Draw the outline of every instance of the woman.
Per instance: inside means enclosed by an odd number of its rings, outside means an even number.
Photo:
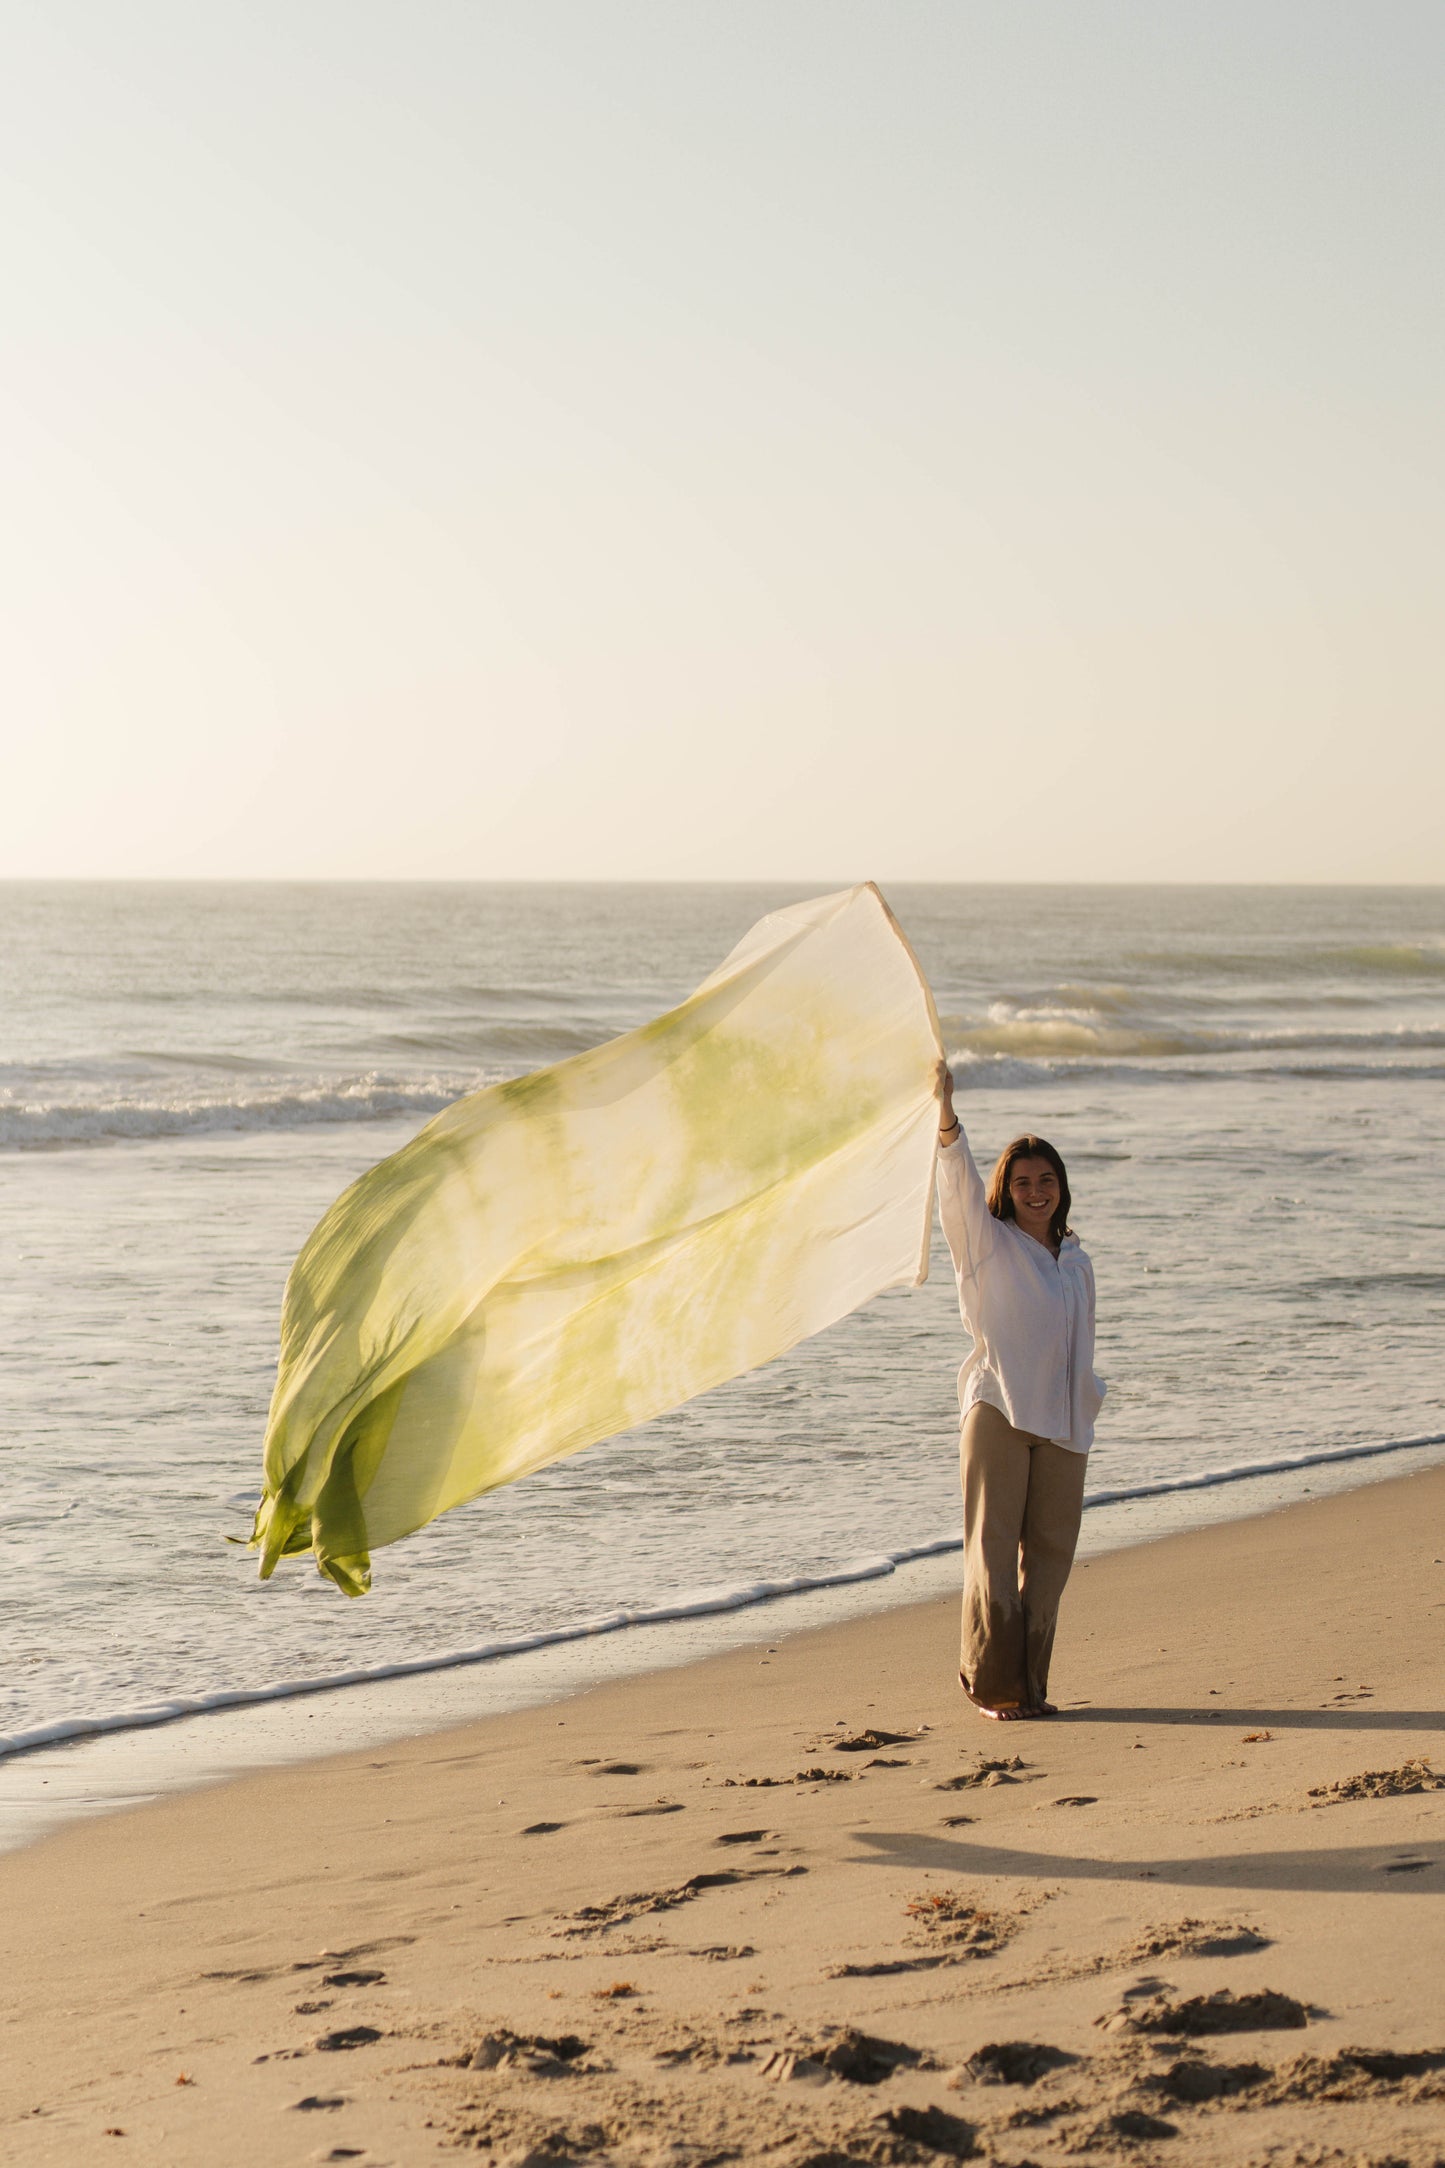
[[[1026,1134],[1005,1148],[986,1191],[953,1108],[952,1074],[941,1064],[938,1180],[941,1220],[957,1275],[961,1313],[975,1345],[959,1376],[965,1536],[965,1571],[960,1675],[964,1690],[983,1716],[1005,1721],[1056,1714],[1045,1694],[1059,1603],[1072,1563],[1080,1522],[1087,1453],[1105,1388],[1093,1371],[1095,1295],[1092,1265],[1067,1223],[1071,1200],[1064,1161],[1046,1140]]]

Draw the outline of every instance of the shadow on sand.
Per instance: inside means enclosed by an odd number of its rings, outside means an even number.
[[[1113,1859],[972,1843],[965,1840],[903,1831],[854,1830],[854,1842],[864,1849],[858,1863],[941,1871],[960,1877],[983,1875],[1064,1880],[1129,1882],[1142,1879],[1182,1888],[1412,1895],[1445,1894],[1445,1844],[1429,1842],[1405,1848],[1378,1845],[1312,1850],[1215,1853],[1189,1858],[1148,1857]]]
[[[1441,1711],[1404,1711],[1346,1705],[1303,1709],[1218,1706],[1206,1707],[1091,1706],[1077,1704],[1061,1708],[1048,1726],[1105,1724],[1138,1727],[1152,1725],[1171,1726],[1208,1724],[1272,1730],[1307,1729],[1361,1733],[1397,1731],[1435,1733],[1445,1745],[1445,1715]]]

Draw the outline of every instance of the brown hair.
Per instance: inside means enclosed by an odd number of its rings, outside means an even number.
[[[1033,1134],[1025,1134],[1014,1139],[1001,1154],[994,1168],[988,1187],[987,1202],[990,1213],[999,1220],[1011,1221],[1016,1218],[1008,1184],[1017,1161],[1028,1158],[1042,1158],[1052,1167],[1058,1179],[1060,1192],[1059,1204],[1050,1222],[1050,1237],[1058,1245],[1069,1232],[1068,1217],[1071,1206],[1071,1191],[1064,1163],[1056,1148],[1046,1140]]]

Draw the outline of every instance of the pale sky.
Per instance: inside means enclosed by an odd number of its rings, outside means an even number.
[[[1445,7],[1437,0],[87,0],[0,0],[0,734],[0,876],[1445,880],[1445,129]]]

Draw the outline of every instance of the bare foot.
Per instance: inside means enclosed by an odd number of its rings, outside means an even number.
[[[965,1675],[960,1671],[959,1678],[960,1685],[971,1706],[982,1716],[992,1721],[1016,1721],[1025,1719],[1031,1712],[1017,1702],[1011,1701],[994,1705],[985,1704],[978,1700],[971,1691]]]
[[[1023,1713],[1029,1718],[1033,1719],[1051,1717],[1058,1713],[1058,1706],[1047,1701],[1042,1701],[1028,1705]]]

